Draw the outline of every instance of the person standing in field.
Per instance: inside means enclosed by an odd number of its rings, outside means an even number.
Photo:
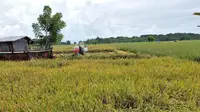
[[[84,51],[83,44],[85,44],[81,42],[80,44],[79,42],[79,50],[80,52],[79,53],[83,55],[84,55]]]
[[[87,47],[84,43],[80,42],[79,44],[75,46],[73,52],[77,54],[77,55],[82,54],[80,55],[84,55],[84,53],[88,51]]]

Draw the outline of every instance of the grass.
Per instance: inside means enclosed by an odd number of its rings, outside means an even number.
[[[199,83],[200,77],[199,64],[194,62],[170,58],[153,58],[151,59],[142,59],[108,60],[110,59],[102,60],[64,60],[60,59],[50,60],[35,60],[28,62],[0,62],[0,68],[1,72],[0,79],[0,106],[1,104],[0,111],[35,111],[39,112],[48,111],[83,111],[87,112],[100,111],[157,111],[198,111],[198,105],[197,104],[200,100],[200,92]]]
[[[157,42],[151,43],[145,42],[137,43],[119,44],[111,44],[111,45],[120,49],[126,50],[134,52],[139,52],[153,55],[162,56],[168,56],[181,58],[186,59],[190,59],[192,60],[199,59],[200,55],[200,42],[199,40],[197,41],[188,41],[170,42],[165,42],[155,43]]]
[[[194,61],[176,58],[173,57],[179,57],[178,51],[169,55],[170,57],[155,57],[138,53],[140,48],[141,52],[148,53],[141,50],[150,45],[151,50],[150,54],[152,55],[153,51],[159,48],[151,46],[165,45],[170,44],[170,47],[176,44],[176,49],[180,49],[184,55],[182,48],[186,48],[188,47],[181,47],[184,42],[172,43],[165,43],[143,43],[123,44],[97,45],[89,46],[90,52],[83,56],[79,57],[72,57],[71,51],[74,46],[54,46],[56,52],[61,55],[57,56],[57,58],[52,60],[35,60],[19,62],[0,61],[0,111],[4,112],[9,111],[25,112],[29,111],[36,112],[54,112],[58,111],[71,112],[114,112],[118,111],[131,112],[167,112],[171,111],[196,112],[200,111],[200,87],[199,83],[200,77],[200,64]],[[192,43],[196,43],[196,47],[200,41],[192,41],[190,42],[185,42],[185,46],[189,44],[192,52],[198,51]],[[138,52],[132,53],[119,50],[117,49],[125,49],[128,51],[133,51],[135,47]],[[163,47],[160,53],[165,52],[169,47]],[[185,52],[189,52],[186,49]]]
[[[68,50],[68,51],[73,49],[74,46],[70,45],[54,45],[53,48],[54,52],[57,51],[55,52],[60,52]]]

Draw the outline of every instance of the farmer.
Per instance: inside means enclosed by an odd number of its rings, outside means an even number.
[[[83,55],[84,55],[84,50],[82,46],[81,45],[80,43],[79,45],[79,53]]]
[[[79,43],[79,44],[75,46],[73,52],[78,55],[80,55],[78,54],[84,55],[84,53],[88,51],[87,46],[83,43]]]

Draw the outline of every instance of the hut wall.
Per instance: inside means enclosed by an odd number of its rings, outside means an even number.
[[[7,43],[0,43],[0,52],[11,52],[11,49],[9,48],[9,44]]]
[[[27,50],[26,47],[27,43],[28,45],[27,40],[23,39],[19,39],[21,40],[14,41],[13,44],[14,52],[26,51]]]

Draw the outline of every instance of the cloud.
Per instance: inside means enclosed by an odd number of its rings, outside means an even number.
[[[62,12],[64,16],[64,21],[66,21],[68,26],[62,31],[65,36],[64,41],[69,40],[76,41],[80,40],[84,40],[88,38],[93,38],[97,36],[103,37],[116,36],[120,35],[129,36],[140,35],[152,33],[156,34],[175,32],[191,32],[198,33],[199,29],[195,26],[200,22],[200,18],[193,16],[193,12],[200,11],[200,6],[199,8],[200,1],[198,0],[137,0],[37,0],[33,1],[29,0],[19,0],[15,1],[11,0],[1,0],[0,3],[0,36],[19,35],[25,35],[34,36],[32,32],[31,24],[36,21],[37,17],[42,11],[44,5],[49,5],[53,8],[53,13],[58,12]]]
[[[7,26],[2,26],[4,27],[0,26],[0,32],[1,30],[0,35],[0,37],[9,36],[23,35],[25,34],[21,31],[21,30],[19,25],[15,25],[13,26],[5,25]],[[10,35],[5,35],[8,34]]]

